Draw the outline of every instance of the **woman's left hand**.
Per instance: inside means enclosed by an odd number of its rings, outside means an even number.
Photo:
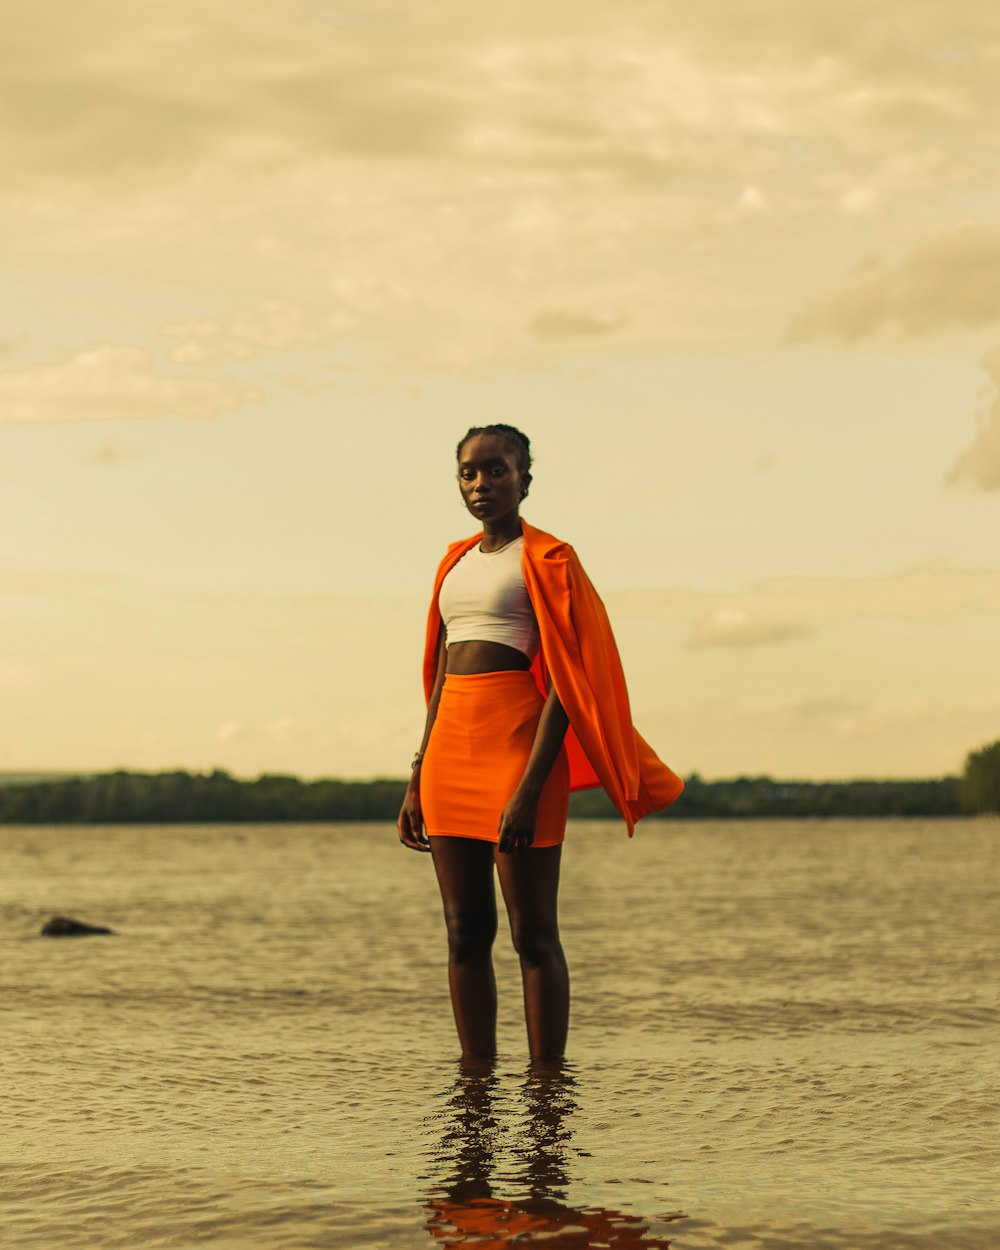
[[[502,853],[513,853],[531,846],[534,839],[538,808],[538,797],[516,791],[501,814],[498,829],[498,850]]]

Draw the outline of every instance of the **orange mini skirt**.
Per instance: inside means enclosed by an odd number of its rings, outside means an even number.
[[[420,771],[420,802],[426,834],[470,838],[497,843],[500,815],[522,779],[533,745],[544,700],[530,672],[515,670],[466,675],[446,674],[437,712]],[[564,747],[555,761],[540,797],[533,847],[557,846],[564,840],[569,794],[569,767]]]

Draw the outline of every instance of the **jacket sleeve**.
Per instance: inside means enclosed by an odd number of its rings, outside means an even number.
[[[638,792],[638,759],[629,698],[622,664],[606,608],[575,552],[569,547],[567,567],[570,596],[570,609],[575,633],[578,640],[582,672],[590,689],[593,710],[605,752],[615,766],[624,799],[634,799]]]
[[[670,805],[683,790],[683,780],[664,764],[634,727],[623,667],[605,606],[572,548],[565,547],[566,627],[562,632],[576,654],[563,657],[569,661],[553,679],[581,745],[600,782],[625,820],[630,836],[637,819]],[[571,706],[566,706],[561,685],[566,689]]]

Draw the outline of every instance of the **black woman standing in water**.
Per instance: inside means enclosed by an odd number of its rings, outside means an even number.
[[[603,785],[631,831],[636,820],[675,801],[684,785],[659,759],[633,728],[623,673],[606,611],[571,546],[524,522],[519,510],[532,482],[529,440],[513,426],[497,424],[470,429],[457,448],[459,486],[466,507],[482,531],[450,547],[438,570],[428,620],[424,666],[427,720],[398,822],[400,841],[412,850],[432,852],[448,929],[450,995],[464,1057],[481,1059],[496,1054],[496,993],[491,951],[497,928],[493,875],[496,869],[521,966],[529,1047],[532,1058],[558,1058],[565,1052],[570,984],[557,924],[558,885],[570,790]]]

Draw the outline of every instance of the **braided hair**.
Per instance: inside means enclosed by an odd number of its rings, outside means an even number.
[[[456,451],[456,458],[460,458],[463,447],[471,438],[481,435],[489,435],[501,439],[515,458],[523,479],[522,499],[527,495],[532,477],[530,470],[532,462],[529,439],[524,433],[512,425],[504,423],[494,423],[479,427],[471,427],[459,442]]]

